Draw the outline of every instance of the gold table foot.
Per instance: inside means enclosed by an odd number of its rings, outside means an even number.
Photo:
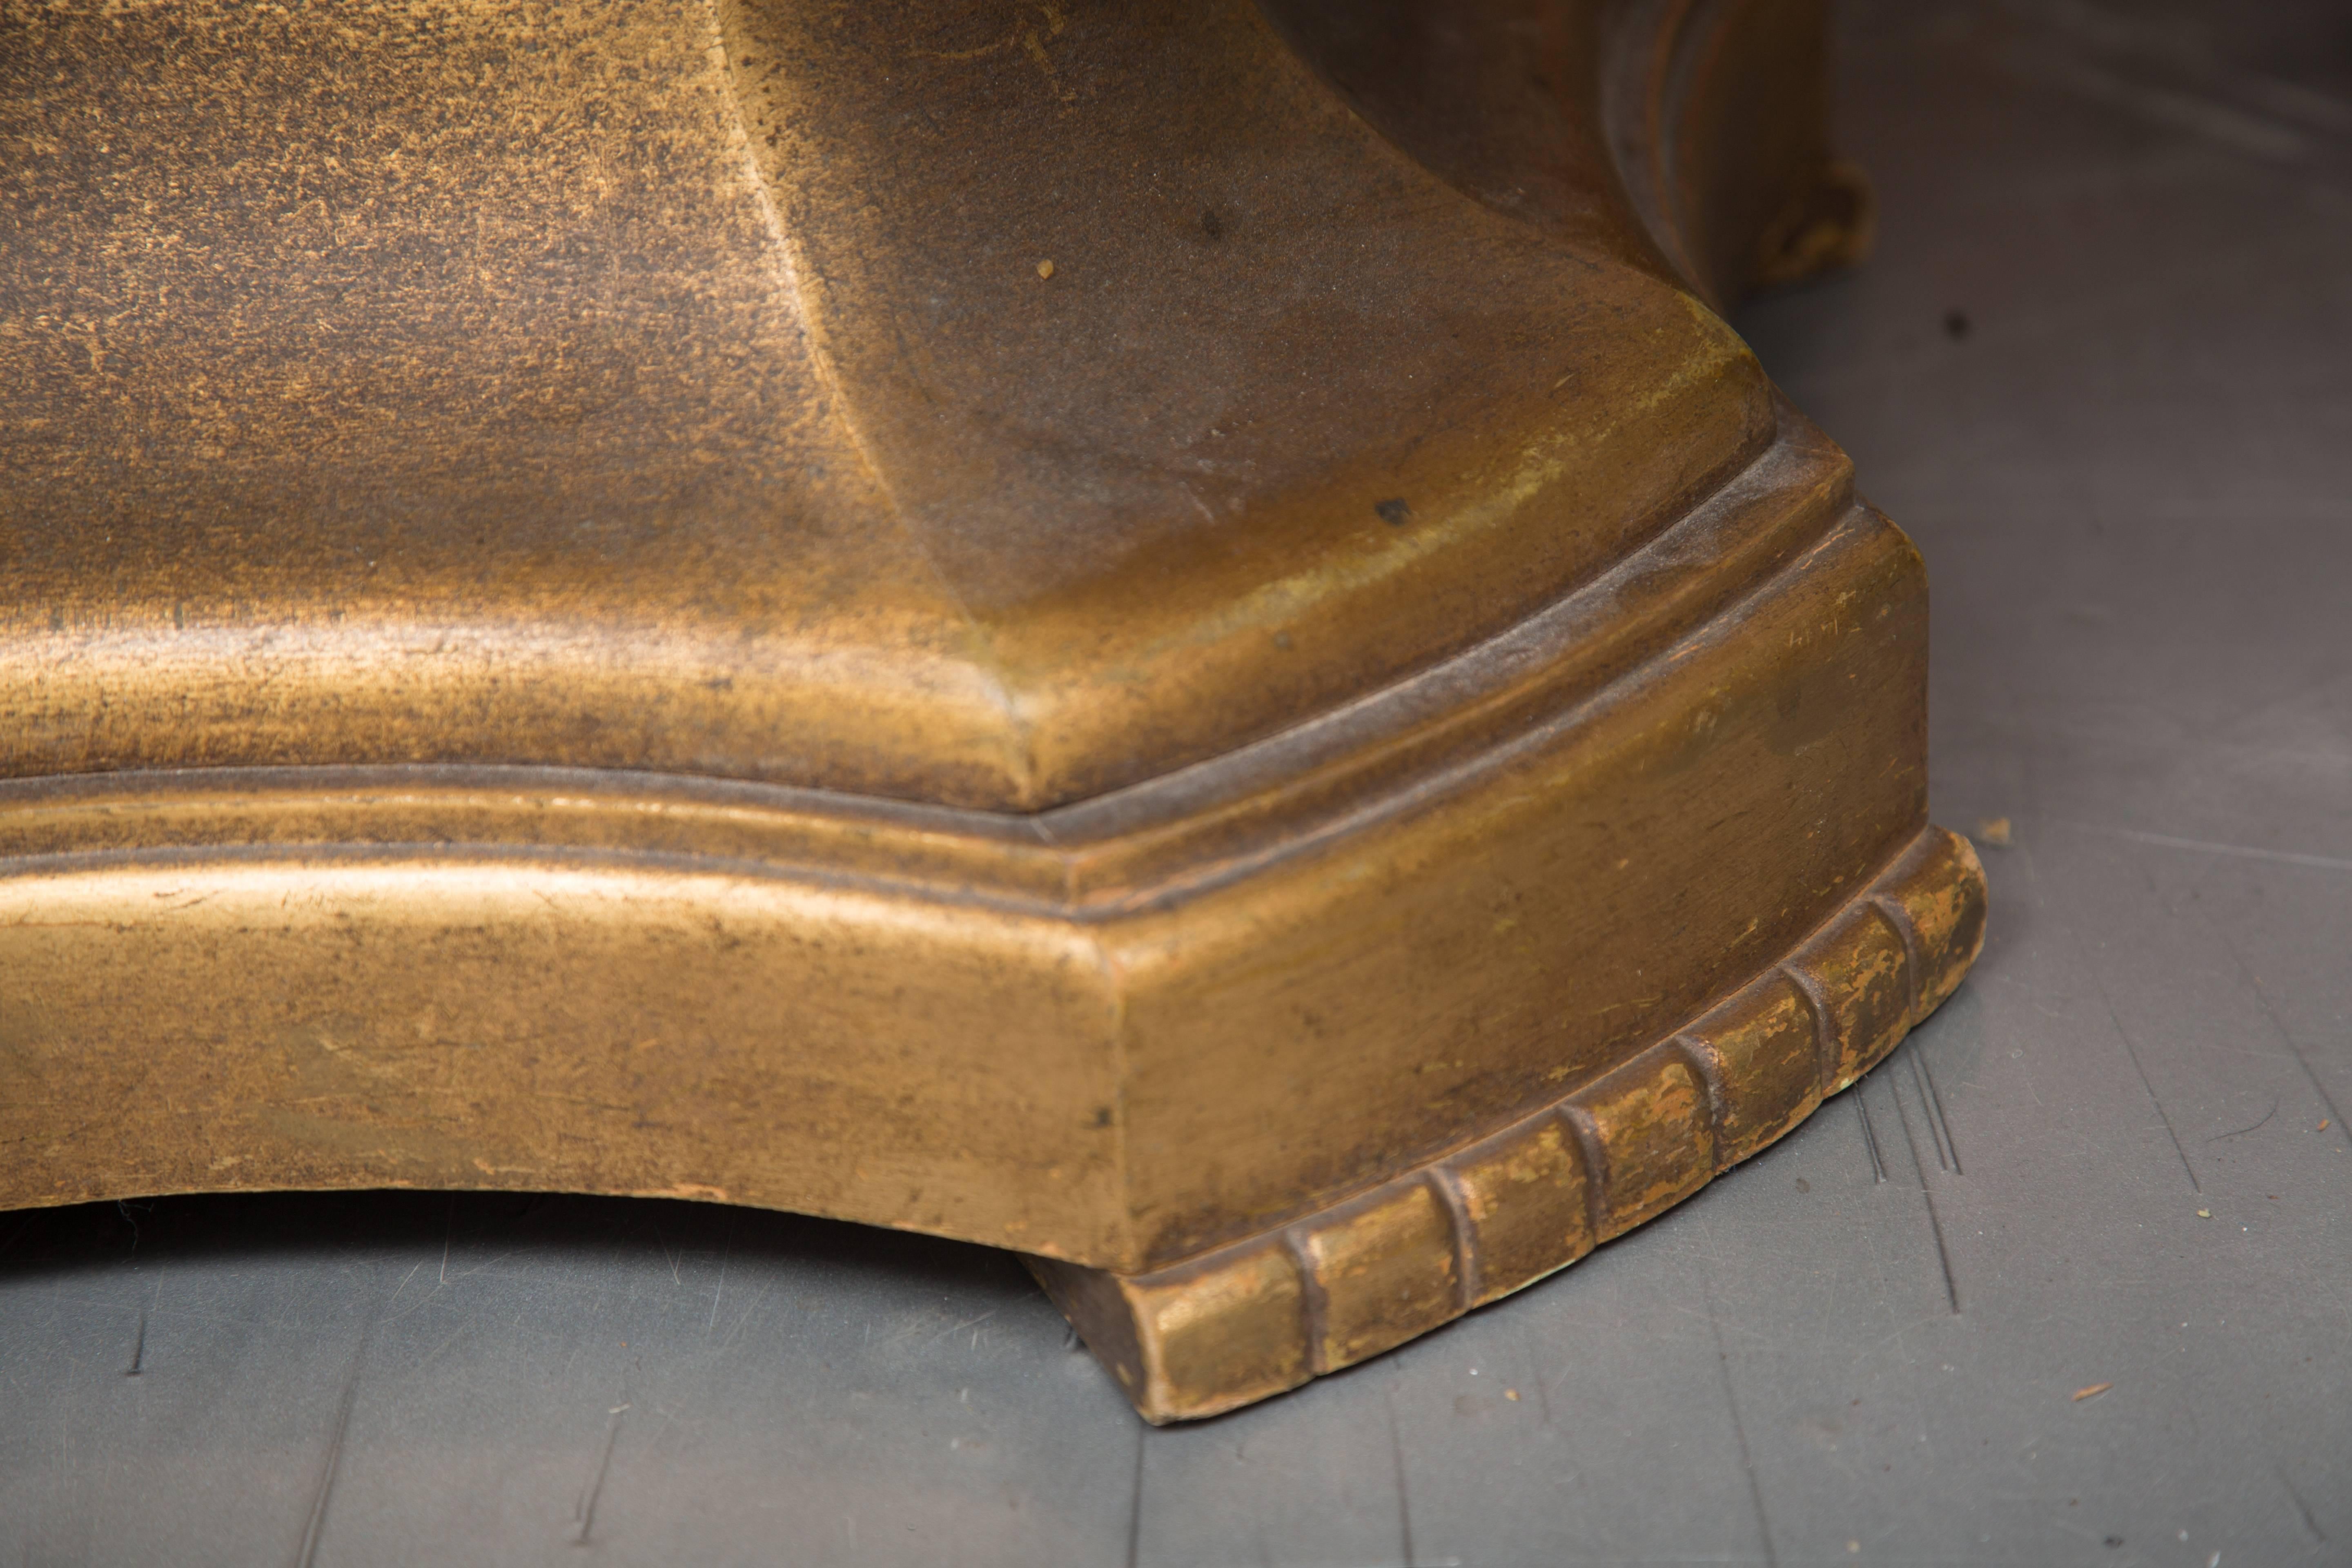
[[[768,1206],[960,1237],[1053,1260],[1040,1269],[1154,1420],[1209,1413],[1346,1364],[1565,1263],[1783,1131],[1942,997],[1974,949],[1982,894],[1966,848],[1927,829],[1925,565],[1717,313],[1749,287],[1854,260],[1869,240],[1867,190],[1829,149],[1821,1],[1178,0],[449,4],[430,15],[188,0],[170,7],[20,6],[0,12],[0,140],[51,150],[0,186],[0,1206],[186,1192],[410,1186],[672,1195]]]
[[[1161,1424],[1217,1415],[1357,1363],[1535,1282],[1693,1195],[1714,1177],[1778,1140],[1885,1057],[1958,986],[1983,942],[1985,891],[1981,865],[1965,839],[1932,826],[1815,933],[1736,994],[1599,1079],[1502,1130],[1313,1215],[1177,1264],[1132,1276],[1032,1258],[1031,1269],[1149,1421]]]

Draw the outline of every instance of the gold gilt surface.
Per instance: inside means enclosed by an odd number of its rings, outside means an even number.
[[[1688,1197],[1719,1173],[1761,1151],[1886,1057],[1957,985],[1983,945],[1981,868],[1966,841],[1931,827],[1787,959],[1684,1028],[1570,1095],[1486,1137],[1300,1221],[1167,1268],[1129,1278],[1033,1258],[1030,1267],[1153,1423],[1215,1415],[1355,1363],[1540,1279]]]
[[[1775,973],[1801,975],[1822,1040],[1893,971],[1814,961],[1871,900],[1939,899],[1972,931],[1982,890],[1972,859],[1924,861],[1926,584],[1917,552],[1854,494],[1845,458],[1780,398],[1715,310],[1748,285],[1851,258],[1867,240],[1867,195],[1825,148],[1819,6],[1795,0],[990,4],[415,4],[283,8],[0,5],[0,1205],[194,1190],[385,1185],[670,1194],[826,1214],[1013,1247],[1042,1258],[1066,1300],[1103,1303],[1286,1236],[1293,1280],[1402,1279],[1351,1329],[1315,1306],[1287,1368],[1329,1371],[1484,1299],[1412,1274],[1468,1221],[1373,1197],[1555,1106],[1590,1158],[1713,1173],[1751,1069],[1730,1062],[1623,1097],[1610,1087]],[[1182,1391],[1111,1342],[1156,1333],[1072,1307],[1152,1417],[1194,1415],[1285,1385],[1192,1349]],[[1967,965],[1909,942],[1901,963],[1925,997]]]
[[[648,767],[1007,810],[1053,805],[1216,753],[1490,634],[1592,573],[1769,441],[1770,391],[1744,345],[1641,254],[1633,214],[1597,195],[1574,232],[1540,229],[1463,197],[1355,115],[1245,0],[1080,5],[440,4],[294,10],[203,0],[176,6],[15,8],[6,70],[7,377],[0,386],[0,460],[13,481],[0,652],[0,766],[16,774],[143,767],[436,761]]]

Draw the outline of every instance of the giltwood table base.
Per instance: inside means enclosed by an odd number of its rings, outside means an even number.
[[[497,1188],[708,1198],[932,1232],[1024,1252],[1151,1420],[1208,1415],[1342,1366],[1531,1280],[1680,1199],[1854,1079],[1958,983],[1981,932],[1982,879],[1964,847],[1927,826],[1925,566],[1717,313],[1745,289],[1857,258],[1869,237],[1867,191],[1828,151],[1820,0],[563,0],[294,8],[194,1],[0,10],[0,1205],[271,1187]]]

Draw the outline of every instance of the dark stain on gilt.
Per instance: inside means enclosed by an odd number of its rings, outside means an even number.
[[[1413,515],[1412,507],[1403,498],[1393,498],[1375,503],[1374,510],[1383,521],[1394,527],[1403,527]]]

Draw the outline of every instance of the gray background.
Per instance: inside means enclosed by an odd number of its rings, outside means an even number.
[[[411,1194],[192,1200],[0,1215],[0,1563],[563,1562],[1089,1563],[2352,1563],[2352,11],[2335,4],[1874,4],[1846,7],[1843,137],[1884,196],[1881,250],[1865,271],[1752,307],[1740,322],[1794,398],[1856,456],[1865,487],[1926,548],[1935,587],[1935,812],[1951,826],[2011,818],[2014,845],[1985,850],[1996,904],[1990,946],[1969,985],[1863,1088],[1680,1210],[1541,1286],[1364,1367],[1225,1420],[1147,1431],[1012,1259],[981,1249],[784,1216],[663,1203]]]

